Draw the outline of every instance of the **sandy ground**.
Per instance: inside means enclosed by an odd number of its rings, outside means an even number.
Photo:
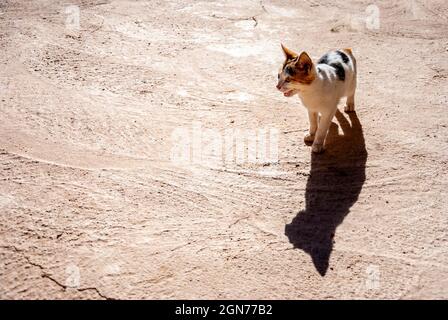
[[[447,136],[448,8],[447,1],[377,1],[372,9],[370,1],[90,1],[70,1],[79,8],[79,30],[76,24],[76,7],[67,7],[68,1],[38,1],[0,0],[0,297],[17,299],[46,298],[114,299],[119,298],[243,298],[263,299],[352,298],[448,298]],[[279,42],[297,50],[307,50],[314,59],[333,48],[352,47],[360,65],[356,114],[338,113],[331,130],[326,153],[311,157],[310,147],[302,143],[309,119],[297,98],[286,99],[275,88],[277,72],[283,58]],[[213,141],[224,140],[228,129],[243,132],[272,132],[270,148],[278,153],[278,161],[232,161],[216,157]],[[176,155],[179,145],[186,147],[191,158],[181,162]],[[197,147],[204,151],[198,159]]]

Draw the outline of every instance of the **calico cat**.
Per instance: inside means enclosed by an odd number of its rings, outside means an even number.
[[[312,143],[312,151],[316,153],[324,152],[324,147],[325,139],[332,120],[336,112],[339,101],[343,97],[347,97],[346,103],[345,112],[353,112],[355,105],[354,99],[357,79],[356,62],[351,49],[347,49],[332,51],[328,52],[315,63],[311,59],[307,53],[303,52],[299,55],[282,45],[281,45],[286,58],[279,72],[277,87],[287,98],[297,94],[308,111],[310,125],[309,132],[304,138],[305,142]]]

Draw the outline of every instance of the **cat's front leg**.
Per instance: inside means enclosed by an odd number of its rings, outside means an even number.
[[[334,111],[330,113],[323,113],[319,121],[319,123],[318,127],[312,147],[312,152],[316,153],[320,153],[324,151],[324,145],[325,141],[331,122],[332,119],[335,113],[335,111]]]
[[[314,141],[315,136],[318,126],[318,113],[316,112],[312,112],[309,110],[308,109],[309,125],[309,130],[308,134],[305,135],[304,140],[305,142],[309,142],[310,143]]]

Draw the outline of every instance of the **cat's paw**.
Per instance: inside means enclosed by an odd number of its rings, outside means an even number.
[[[304,142],[307,143],[312,143],[314,141],[315,135],[313,134],[309,134],[309,133],[305,135],[304,138]]]
[[[356,111],[355,110],[355,108],[354,103],[347,103],[345,107],[344,106],[344,111],[347,113]]]
[[[320,143],[313,143],[312,148],[312,152],[317,153],[322,153],[324,150],[324,145]]]

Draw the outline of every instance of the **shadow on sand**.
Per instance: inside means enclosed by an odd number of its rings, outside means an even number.
[[[349,113],[350,123],[341,112],[337,111],[336,116],[344,135],[338,135],[338,128],[336,124],[332,123],[327,139],[328,150],[320,155],[312,154],[311,163],[311,171],[307,182],[305,198],[306,208],[298,213],[291,223],[286,225],[285,233],[289,240],[295,247],[303,250],[310,255],[317,270],[323,277],[326,273],[329,265],[329,261],[333,246],[333,240],[336,228],[341,224],[353,205],[357,200],[365,180],[365,167],[367,156],[362,128],[356,113]]]

